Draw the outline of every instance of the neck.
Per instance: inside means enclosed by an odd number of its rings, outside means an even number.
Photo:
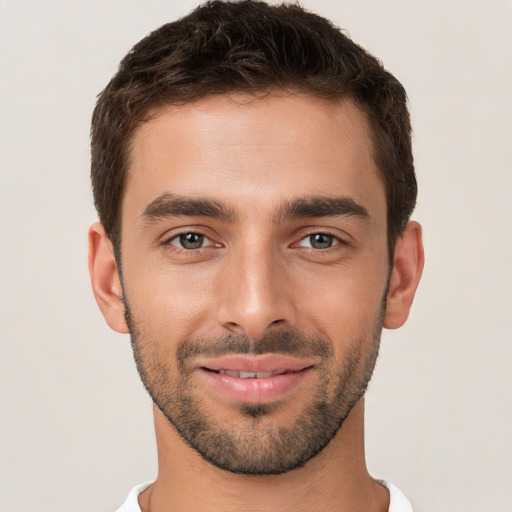
[[[249,512],[268,512],[278,510],[285,512],[304,512],[314,510],[343,512],[350,511],[381,512],[389,510],[389,495],[387,490],[370,477],[366,467],[364,452],[364,403],[362,398],[353,408],[339,431],[323,451],[300,468],[281,475],[263,476],[238,475],[220,469],[207,462],[184,442],[158,408],[154,408],[155,425],[159,464],[157,478],[152,486],[138,497],[143,512],[177,512],[192,511],[225,512],[245,510]]]

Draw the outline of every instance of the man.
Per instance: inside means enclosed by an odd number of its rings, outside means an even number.
[[[375,364],[382,326],[393,329],[405,323],[422,270],[423,256],[420,225],[408,221],[417,197],[405,93],[400,83],[373,58],[325,20],[296,6],[277,6],[245,1],[237,3],[210,2],[178,21],[161,27],[137,44],[121,62],[120,69],[100,95],[92,121],[92,181],[100,222],[91,226],[89,265],[95,297],[111,329],[130,334],[138,371],[153,401],[159,463],[157,480],[135,488],[119,511],[407,511],[411,505],[393,484],[372,479],[366,468],[363,439],[364,394]]]

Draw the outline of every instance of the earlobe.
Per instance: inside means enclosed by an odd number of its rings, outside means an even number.
[[[98,305],[105,319],[110,327],[117,332],[124,333],[128,332],[124,314],[124,304],[122,298],[122,289],[117,266],[111,241],[107,235],[101,223],[95,223],[90,227],[88,236],[89,246],[89,269],[93,291]]]
[[[385,313],[383,323],[384,328],[395,329],[401,327],[407,319],[422,272],[424,264],[424,256],[421,226],[416,222],[409,222],[402,236],[398,238],[395,246],[393,266],[391,273]]]

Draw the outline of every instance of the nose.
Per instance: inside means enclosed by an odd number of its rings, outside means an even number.
[[[221,291],[217,311],[217,321],[225,329],[233,333],[244,334],[251,338],[258,339],[271,330],[284,327],[290,327],[295,323],[296,314],[290,280],[285,263],[278,255],[273,253],[272,249],[257,251],[253,250],[241,251],[235,254],[226,262],[224,270],[219,276],[221,281],[218,286]]]

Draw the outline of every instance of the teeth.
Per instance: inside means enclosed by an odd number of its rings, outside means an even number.
[[[255,378],[266,378],[285,373],[284,371],[278,372],[253,372],[239,371],[225,370],[221,369],[218,373],[244,379]]]
[[[239,375],[239,377],[243,379],[252,378],[258,378],[258,373],[256,372],[240,372]]]

